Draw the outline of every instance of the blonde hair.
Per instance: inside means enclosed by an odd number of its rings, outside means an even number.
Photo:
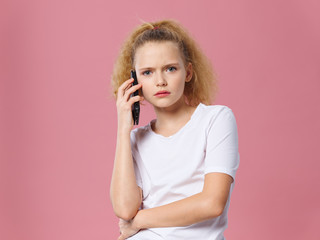
[[[130,78],[130,69],[134,69],[135,54],[136,50],[144,44],[148,42],[152,42],[171,41],[178,44],[180,51],[186,67],[189,62],[192,64],[193,71],[193,75],[190,81],[185,84],[184,94],[186,98],[187,103],[192,106],[196,106],[200,103],[209,104],[213,99],[217,90],[217,82],[210,62],[198,45],[191,37],[185,29],[177,22],[173,20],[163,20],[155,22],[144,23],[135,28],[124,43],[114,66],[112,77],[112,87],[114,95],[116,97],[118,89],[123,82]]]

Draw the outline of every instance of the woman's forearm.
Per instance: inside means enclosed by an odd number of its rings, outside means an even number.
[[[212,201],[210,202],[203,192],[202,192],[186,198],[169,204],[153,208],[140,210],[137,214],[133,220],[133,224],[140,229],[162,227],[172,227],[187,226],[199,222],[213,218],[218,216],[222,213],[221,209],[218,205],[212,204]]]
[[[130,132],[126,131],[121,131],[121,128],[118,132],[115,158],[111,183],[110,190],[110,196],[113,208],[116,215],[120,218],[127,220],[132,219],[136,214],[141,204],[141,197],[140,190],[136,183],[133,161],[132,157],[130,139]]]

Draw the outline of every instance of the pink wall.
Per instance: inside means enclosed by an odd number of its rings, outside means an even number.
[[[227,239],[245,240],[250,239],[268,240],[273,239],[319,239],[320,195],[319,181],[320,155],[319,150],[320,124],[320,49],[319,2],[315,0],[266,0],[262,1],[246,0],[220,1],[115,1],[111,4],[104,0],[76,1],[65,0],[55,1],[32,0],[26,1],[7,0],[0,3],[0,69],[1,73],[0,90],[0,159],[0,240],[58,240],[116,239],[118,235],[117,219],[113,214],[109,198],[109,185],[112,171],[116,132],[116,111],[114,101],[110,97],[110,77],[113,64],[122,41],[131,29],[140,23],[139,18],[148,21],[163,18],[175,18],[186,26],[212,60],[220,81],[220,93],[215,103],[230,106],[236,115],[239,132],[241,162],[231,202]],[[146,124],[154,115],[149,106],[142,109],[142,124]]]

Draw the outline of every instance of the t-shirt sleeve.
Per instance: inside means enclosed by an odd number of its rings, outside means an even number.
[[[142,180],[141,176],[140,171],[136,162],[135,154],[137,153],[136,149],[136,145],[135,136],[133,131],[131,131],[130,139],[131,143],[131,149],[133,161],[134,169],[136,180],[137,185],[142,189]]]
[[[234,180],[239,165],[238,140],[237,124],[233,113],[231,109],[227,107],[223,107],[211,120],[208,130],[205,163],[205,174],[212,172],[218,172],[225,173],[233,177]]]

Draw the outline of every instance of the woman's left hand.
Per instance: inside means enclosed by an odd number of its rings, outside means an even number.
[[[134,219],[133,219],[129,221],[125,221],[127,220],[120,219],[119,222],[120,234],[121,234],[118,239],[119,240],[124,240],[137,233],[140,229],[136,227],[134,223]]]

